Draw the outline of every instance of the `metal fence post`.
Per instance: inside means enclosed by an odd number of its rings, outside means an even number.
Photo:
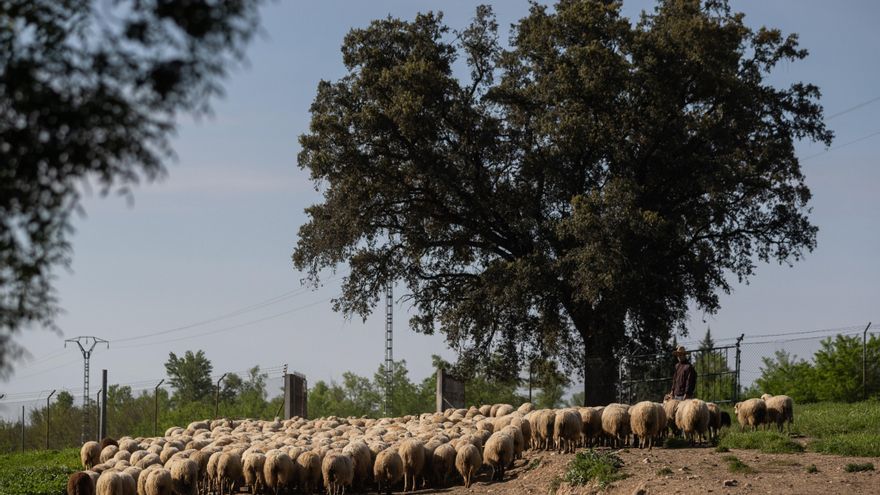
[[[154,389],[155,412],[154,419],[154,435],[158,437],[158,427],[159,405],[159,401],[158,390],[164,381],[164,379],[161,379]]]
[[[744,332],[736,340],[735,348],[736,348],[736,358],[735,368],[734,391],[733,395],[735,403],[739,398],[741,379],[740,380],[741,365],[741,343],[744,337]]]
[[[222,381],[228,373],[224,373],[218,380],[216,385],[215,408],[214,419],[217,419],[219,412],[220,387]]]
[[[867,355],[866,340],[866,336],[867,332],[871,325],[870,321],[865,328],[863,332],[863,345],[862,368],[862,372],[863,378],[862,382],[863,396],[863,400],[867,400],[866,375],[866,363]]]
[[[107,395],[108,373],[107,369],[102,369],[102,386],[101,391],[102,399],[100,413],[100,420],[99,435],[101,439],[106,438],[108,426],[107,425],[108,420],[107,415]]]
[[[57,390],[53,390],[49,395],[46,400],[46,433],[45,449],[48,450],[49,448],[50,426],[50,400],[56,391]]]

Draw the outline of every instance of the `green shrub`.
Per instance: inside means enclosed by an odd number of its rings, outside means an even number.
[[[812,464],[806,467],[806,472],[811,474],[818,473],[819,471],[815,464]]]
[[[672,469],[668,467],[663,467],[656,472],[657,476],[665,476],[672,475],[673,473]]]
[[[66,449],[59,451],[36,451],[0,456],[0,492],[4,495],[64,495],[66,491],[66,485],[69,474],[79,469],[79,449]]]
[[[850,473],[855,472],[873,471],[875,469],[873,463],[867,462],[869,463],[850,463],[845,466],[845,471]]]
[[[600,487],[604,487],[613,482],[625,478],[625,475],[619,472],[624,463],[617,454],[610,452],[601,453],[590,449],[590,450],[577,453],[574,459],[569,463],[563,480],[573,486],[583,485],[595,480]]]
[[[743,462],[735,456],[730,455],[722,457],[728,464],[728,470],[732,473],[739,473],[746,474],[755,472],[755,470]]]

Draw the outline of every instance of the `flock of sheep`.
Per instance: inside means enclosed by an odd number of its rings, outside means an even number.
[[[443,487],[458,474],[467,488],[484,465],[493,480],[503,480],[505,470],[528,449],[553,449],[572,453],[576,447],[598,445],[651,447],[663,436],[680,433],[693,443],[715,435],[724,423],[730,425],[730,417],[714,404],[697,399],[591,407],[535,410],[529,402],[518,408],[505,404],[447,410],[443,413],[377,419],[332,417],[310,420],[295,418],[283,421],[235,420],[223,419],[193,422],[185,428],[172,427],[162,437],[109,439],[84,444],[80,452],[84,470],[70,475],[67,495],[182,495],[231,494],[248,485],[250,493],[272,495],[293,492],[311,493],[322,488],[330,495],[373,488],[389,493],[401,483],[404,492],[427,486]],[[736,404],[736,413],[739,425],[752,427],[772,421],[779,425],[792,420],[791,399],[785,396],[765,397]]]

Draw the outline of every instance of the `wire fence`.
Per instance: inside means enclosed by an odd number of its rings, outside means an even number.
[[[79,446],[81,437],[97,440],[101,430],[101,411],[107,409],[105,431],[111,436],[150,436],[161,434],[169,426],[184,426],[193,420],[216,416],[273,418],[283,413],[281,397],[271,397],[258,404],[235,402],[221,398],[213,387],[208,399],[198,404],[172,404],[172,387],[168,382],[158,378],[111,385],[106,399],[98,386],[84,402],[81,388],[68,388],[12,393],[0,396],[0,452]],[[688,352],[697,372],[696,396],[717,403],[733,403],[761,377],[765,359],[772,359],[777,351],[785,351],[791,355],[810,360],[825,339],[841,335],[850,337],[871,335],[863,325],[838,328],[765,334],[742,335],[738,338],[719,338],[711,349],[699,349],[697,341],[678,342],[690,348]],[[623,356],[619,365],[619,401],[629,403],[648,400],[659,401],[670,390],[675,361],[670,353]],[[286,369],[284,365],[259,366],[266,378],[270,390],[279,390]],[[217,373],[210,378],[215,385],[225,373]],[[245,374],[250,370],[236,370],[228,373]],[[83,432],[83,415],[88,418]],[[60,359],[61,353],[56,353],[54,359]]]
[[[157,436],[170,427],[188,423],[195,420],[218,416],[231,417],[249,417],[267,419],[280,415],[284,396],[263,397],[259,394],[237,397],[221,396],[220,379],[231,373],[246,375],[252,368],[211,375],[212,389],[205,392],[205,400],[190,403],[172,402],[172,385],[163,379],[145,380],[125,383],[109,384],[106,397],[100,384],[86,401],[82,396],[83,388],[64,388],[4,395],[0,401],[4,416],[0,421],[0,452],[7,453],[19,451],[76,447],[82,444],[82,440],[100,440],[101,432],[115,438],[122,436]],[[287,372],[287,365],[259,367],[259,374],[266,382],[266,391],[283,390],[282,378]]]
[[[779,352],[786,352],[792,360],[803,359],[811,361],[816,352],[821,349],[823,340],[839,336],[858,337],[864,342],[872,333],[867,331],[872,327],[868,324],[818,330],[796,331],[766,334],[743,334],[738,337],[717,339],[711,348],[687,350],[689,361],[693,364],[697,375],[695,397],[718,403],[730,403],[738,401],[744,392],[754,388],[756,380],[762,376],[768,360],[774,360]],[[644,400],[660,401],[672,388],[672,381],[676,358],[669,352],[661,354],[623,356],[619,365],[619,378],[618,397],[621,402],[632,403]],[[852,370],[860,376],[870,363],[865,362],[867,354],[863,354],[856,364],[858,370]],[[682,341],[684,346],[699,346],[700,341]]]

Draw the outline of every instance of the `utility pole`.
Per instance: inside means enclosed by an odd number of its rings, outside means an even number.
[[[89,422],[89,416],[88,407],[90,398],[89,393],[89,361],[93,350],[98,343],[105,344],[109,350],[109,341],[93,336],[81,336],[74,338],[65,340],[65,349],[68,343],[76,343],[80,349],[82,353],[84,361],[84,381],[83,404],[83,423],[81,435],[81,443],[85,443]]]
[[[46,434],[45,449],[48,450],[49,448],[50,426],[50,401],[51,397],[55,394],[56,390],[53,390],[48,396],[46,400]]]
[[[385,384],[384,413],[387,418],[391,413],[392,407],[391,400],[392,402],[393,361],[393,295],[392,282],[388,281],[386,288],[386,311],[385,334]]]
[[[21,416],[21,426],[20,437],[21,445],[21,452],[24,452],[25,436],[25,407],[26,406],[22,405]]]
[[[102,404],[101,395],[101,390],[98,390],[96,394],[96,402],[95,400],[96,408],[96,418],[95,441],[100,443],[102,439],[100,436],[100,405]]]
[[[863,378],[862,382],[863,396],[863,400],[867,400],[866,375],[867,347],[866,349],[866,336],[867,332],[871,325],[870,321],[863,332],[863,349],[862,370]]]
[[[220,385],[222,381],[228,373],[224,373],[218,380],[216,385],[215,408],[215,412],[214,419],[218,419],[219,409],[219,401],[220,389]]]
[[[158,390],[164,381],[164,379],[161,379],[154,389],[155,410],[154,423],[154,435],[158,437],[158,427],[159,405],[159,401]]]
[[[100,422],[99,435],[101,439],[106,438],[107,434],[107,393],[108,371],[105,369],[102,370],[102,398],[100,412]]]

